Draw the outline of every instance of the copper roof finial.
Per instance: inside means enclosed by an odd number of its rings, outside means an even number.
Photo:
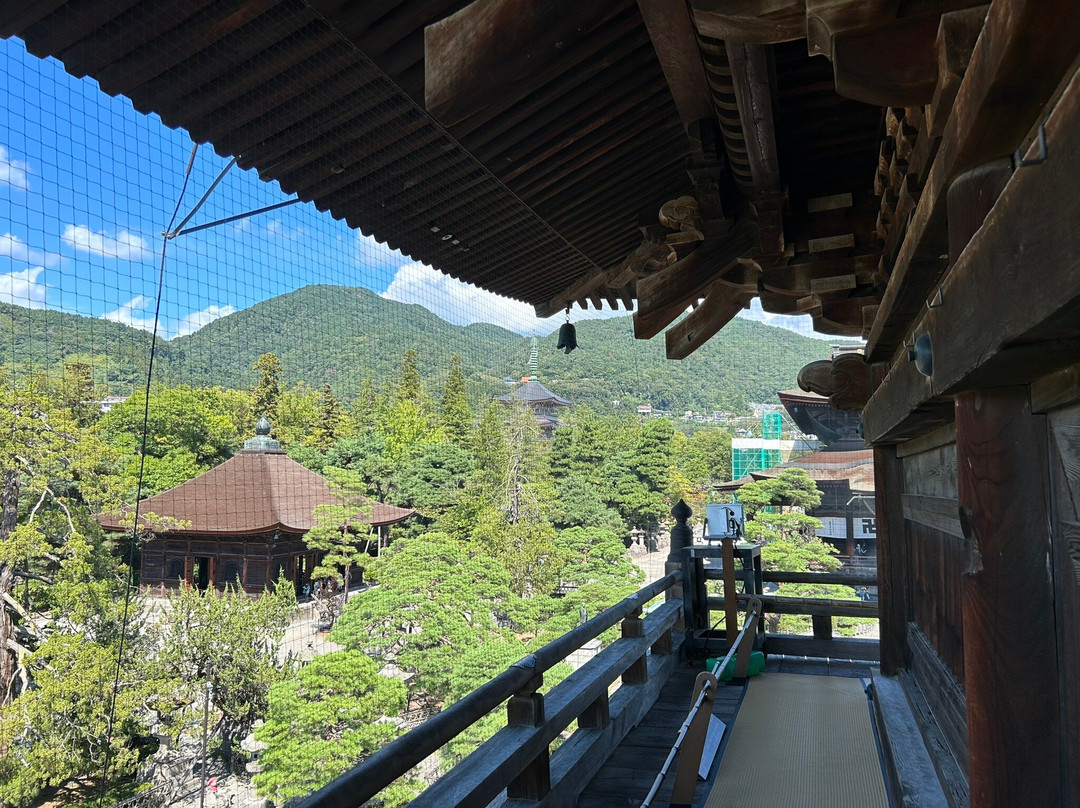
[[[258,420],[254,430],[257,436],[269,436],[272,430],[272,424],[263,414]]]

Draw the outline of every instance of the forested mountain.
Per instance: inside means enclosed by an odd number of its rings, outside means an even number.
[[[247,389],[255,383],[254,364],[262,353],[273,352],[281,359],[285,383],[305,382],[315,388],[329,382],[338,397],[350,401],[368,377],[380,388],[396,374],[404,351],[411,347],[417,351],[420,374],[434,393],[440,392],[451,355],[458,354],[474,400],[504,393],[503,378],[526,375],[530,339],[489,324],[462,327],[448,323],[421,306],[387,301],[365,288],[309,286],[214,321],[193,334],[160,342],[154,379],[171,384],[214,385]],[[627,408],[643,402],[678,413],[687,410],[743,410],[748,402],[772,400],[776,390],[794,386],[797,372],[807,362],[828,356],[829,343],[751,321],[736,319],[694,355],[680,362],[666,360],[662,336],[648,342],[634,340],[630,316],[605,320],[588,320],[577,324],[579,349],[568,356],[556,350],[556,333],[539,339],[539,376],[551,389],[575,401],[608,411],[616,400]],[[110,393],[125,394],[143,377],[150,337],[146,332],[100,319],[0,305],[0,334],[4,335],[4,362],[14,359],[22,370],[33,368],[58,369],[66,361],[88,361],[95,365],[95,381],[108,384]]]

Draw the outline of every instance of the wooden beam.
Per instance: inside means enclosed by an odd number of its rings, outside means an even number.
[[[707,242],[690,256],[638,281],[637,287],[638,309],[634,316],[635,338],[650,339],[666,327],[694,302],[738,259],[748,254],[756,244],[756,229],[751,222],[745,221],[735,226],[725,237],[718,237]]]
[[[869,441],[894,440],[926,429],[919,424],[946,404],[945,397],[980,387],[1030,383],[1044,374],[1080,360],[1080,248],[1076,241],[1075,223],[1080,220],[1080,195],[1075,194],[1075,182],[1080,173],[1080,148],[1075,147],[1075,132],[1080,130],[1080,75],[1074,75],[1045,125],[1050,158],[1044,163],[1018,169],[940,287],[940,305],[922,309],[921,318],[909,333],[929,334],[934,350],[932,378],[921,376],[906,356],[898,357],[864,411],[864,426]],[[960,312],[978,312],[979,328]]]
[[[580,3],[573,0],[476,0],[455,13],[424,28],[425,101],[428,109],[443,125],[452,126],[489,107],[508,108],[562,72],[574,49],[574,45],[620,10],[609,4]]]
[[[805,38],[805,0],[691,0],[695,23],[702,35],[719,40],[763,44],[786,42]]]
[[[754,196],[775,193],[780,190],[780,175],[773,115],[773,68],[770,50],[765,46],[727,40],[725,44],[735,96],[753,183],[752,192]]]
[[[970,796],[972,805],[1062,805],[1062,772],[1053,581],[1048,561],[1051,551],[1046,417],[1031,414],[1027,387],[1013,387],[961,394],[956,403],[959,503],[970,556],[963,582],[963,632],[967,710]]]
[[[946,194],[954,178],[967,169],[1012,154],[1032,128],[1080,49],[1080,17],[1072,0],[998,0],[992,4],[946,125],[940,146],[896,262],[869,337],[867,355],[872,362],[887,360],[902,340],[914,306],[926,300],[944,268]]]
[[[936,84],[935,41],[940,15],[932,13],[918,16],[894,19],[869,27],[842,31],[833,36],[831,44],[831,59],[833,63],[836,92],[842,96],[878,106],[905,106],[929,103]],[[814,30],[811,20],[808,16],[808,33]]]
[[[927,107],[926,132],[933,138],[941,138],[946,123],[972,55],[976,41],[984,23],[988,6],[979,6],[974,8],[942,14],[935,45],[937,61],[937,81],[932,99]]]
[[[685,0],[638,0],[638,6],[684,128],[699,120],[711,120],[715,118],[694,29]]]

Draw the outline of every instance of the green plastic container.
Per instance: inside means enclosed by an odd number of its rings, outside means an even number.
[[[764,654],[760,651],[752,651],[750,657],[747,673],[748,678],[759,674],[764,670],[765,662]],[[731,679],[733,675],[738,654],[735,654],[718,676],[719,681],[726,681]],[[706,670],[711,671],[716,664],[720,661],[721,657],[711,657],[706,660]]]

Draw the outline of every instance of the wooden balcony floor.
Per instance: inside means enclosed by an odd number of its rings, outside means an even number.
[[[630,732],[581,794],[577,803],[578,808],[620,808],[641,805],[673,744],[690,707],[690,700],[696,676],[703,668],[703,661],[681,665],[665,684],[655,704],[642,721]],[[765,671],[802,674],[870,678],[871,664],[866,662],[784,656],[770,656]],[[713,712],[716,716],[730,726],[735,719],[745,690],[745,685],[725,685],[719,689]],[[658,808],[666,806],[669,801],[677,760],[653,804]],[[695,792],[695,805],[704,799],[707,782],[700,782]]]

